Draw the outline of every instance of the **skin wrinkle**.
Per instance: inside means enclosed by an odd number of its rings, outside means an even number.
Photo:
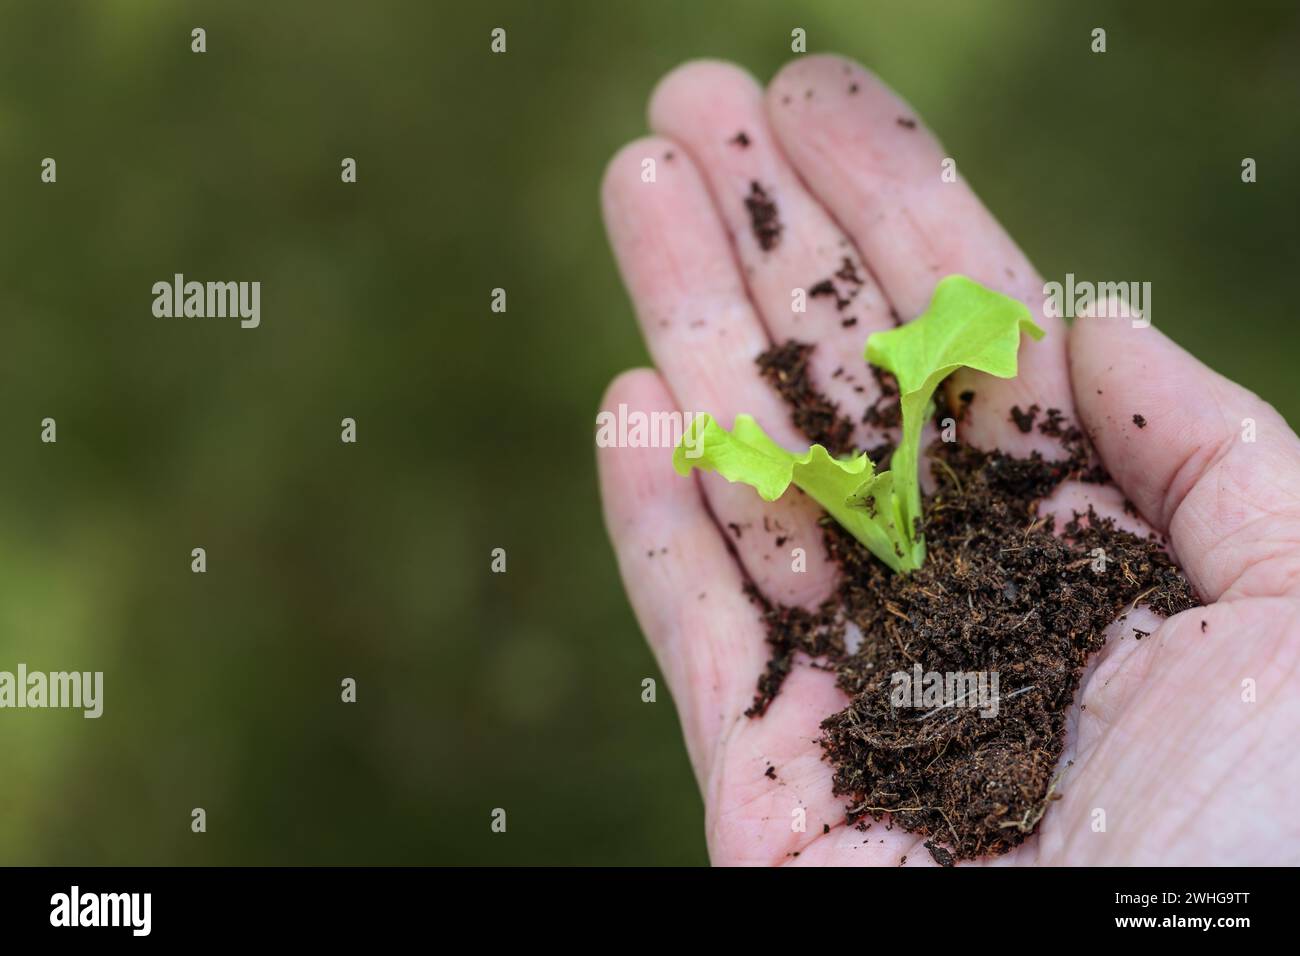
[[[1236,574],[1217,589],[1222,596],[1239,589],[1239,583],[1246,574],[1266,568],[1266,554],[1260,552],[1260,544],[1267,541],[1267,535],[1255,535],[1250,532],[1262,523],[1275,527],[1289,515],[1257,502],[1250,478],[1243,480],[1235,473],[1242,465],[1232,453],[1236,439],[1228,438],[1226,451],[1216,452],[1217,460],[1201,476],[1179,504],[1179,510],[1200,495],[1213,498],[1213,507],[1207,510],[1212,519],[1199,521],[1201,547],[1211,558],[1226,550],[1227,555],[1213,564],[1238,569]],[[1176,510],[1172,521],[1183,525]],[[1211,531],[1211,526],[1227,530],[1218,534]],[[1195,502],[1201,511],[1206,510],[1203,502]],[[1273,596],[1269,594],[1252,595],[1247,593],[1240,596]]]
[[[1203,480],[1209,477],[1219,465],[1232,451],[1235,443],[1235,436],[1225,435],[1210,443],[1196,443],[1191,446],[1178,466],[1174,469],[1159,506],[1159,525],[1172,528],[1177,520],[1179,511]]]
[[[1173,473],[1161,503],[1160,514],[1162,527],[1172,527],[1178,510],[1199,482],[1204,477],[1230,454],[1235,444],[1235,432],[1231,428],[1227,428],[1209,445],[1202,441],[1189,442],[1191,452]],[[1223,397],[1218,388],[1208,390],[1208,396],[1213,403],[1220,426],[1225,425],[1229,420]],[[1209,456],[1204,465],[1195,471],[1189,483],[1180,489],[1182,473],[1201,451],[1209,452]],[[1177,496],[1175,501],[1171,496]]]
[[[1201,799],[1185,801],[1180,820],[1174,823],[1173,833],[1190,831],[1194,824],[1196,816],[1195,806],[1199,803],[1206,801],[1215,793],[1234,790],[1234,778],[1238,776],[1237,770],[1243,765],[1251,765],[1251,759],[1259,748],[1259,740],[1252,739],[1246,751],[1238,754],[1223,765],[1216,780],[1206,780],[1193,786],[1193,796]],[[1197,754],[1205,764],[1214,764],[1212,758],[1216,757],[1215,750],[1211,750]],[[1165,784],[1166,791],[1173,785],[1172,781]]]
[[[916,219],[909,205],[902,205],[900,212],[902,217],[910,226],[914,235],[919,239],[921,244],[929,254],[926,268],[937,274],[942,271],[937,262],[950,261],[952,257],[942,255],[939,249],[931,239],[928,233]]]
[[[764,746],[758,741],[751,741],[747,749],[750,759],[739,758],[736,762],[738,772],[755,772],[756,778],[764,761],[777,768],[783,785],[782,792],[786,792],[799,801],[772,817],[765,817],[762,822],[769,823],[778,817],[788,821],[788,811],[796,805],[804,807],[810,821],[823,811],[813,809],[820,801],[801,792],[808,771],[815,773],[823,766],[814,738],[800,737],[803,746],[792,756],[784,759],[766,755]],[[760,789],[737,804],[721,808],[709,826],[710,846],[729,846],[732,835],[738,832],[746,835],[747,843],[749,831],[743,820],[733,825],[731,821],[762,800],[776,801],[776,791]],[[724,748],[734,752],[742,738],[761,730],[763,724],[741,717],[729,728],[723,742]],[[793,842],[779,847],[769,862],[778,862],[793,849],[801,849],[796,837]],[[726,779],[721,775],[714,785],[718,791],[725,789]],[[728,762],[719,760],[721,773],[725,774],[731,768],[720,765]],[[815,840],[823,834],[809,830],[810,839]],[[787,702],[778,701],[775,706],[791,706]],[[761,786],[762,782],[756,779],[754,783]]]
[[[1233,537],[1226,539],[1207,549],[1211,556],[1239,536],[1251,542],[1252,560],[1244,563],[1243,571],[1225,588],[1219,600],[1228,601],[1277,596],[1296,593],[1300,588],[1300,560],[1296,556],[1300,549],[1300,533],[1293,537],[1274,541],[1268,530],[1286,517],[1269,512],[1252,518],[1239,528]],[[1283,569],[1280,581],[1269,580],[1271,573],[1289,559],[1289,566]],[[1264,580],[1260,586],[1247,586],[1246,582],[1262,576]]]
[[[712,837],[709,841],[711,852],[713,847],[726,844],[728,839],[724,834],[724,830],[747,831],[743,817],[743,811],[763,801],[772,800],[772,793],[767,790],[758,790],[738,803],[722,809],[714,818],[711,830]],[[777,848],[774,853],[778,854],[771,857],[771,862],[780,859],[779,854],[788,851]],[[719,763],[725,766],[725,761]]]

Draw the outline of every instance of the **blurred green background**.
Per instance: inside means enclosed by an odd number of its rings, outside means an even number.
[[[105,717],[91,722],[72,712],[0,711],[0,863],[704,863],[702,811],[669,698],[643,705],[639,681],[658,674],[626,604],[601,523],[594,476],[593,413],[607,380],[646,358],[602,233],[596,187],[609,154],[644,129],[644,101],[658,77],[686,57],[731,58],[766,80],[789,56],[790,29],[805,28],[810,47],[859,57],[911,101],[961,160],[963,172],[1045,274],[1152,280],[1157,325],[1300,421],[1291,281],[1298,260],[1300,31],[1294,5],[989,2],[427,2],[0,2],[0,17],[0,668],[104,670]],[[152,318],[150,286],[178,271],[196,279],[261,280],[263,325]],[[1109,53],[1088,52],[1092,27],[1108,29]],[[342,677],[358,679],[359,703],[338,702]],[[488,573],[492,548],[508,549],[508,574]],[[358,159],[359,183],[339,183],[342,157]],[[1259,183],[1240,183],[1241,157],[1258,159]],[[508,29],[508,54],[489,53],[489,31]],[[208,574],[190,573],[190,548],[207,548]],[[343,416],[358,419],[358,444],[338,441]],[[190,833],[190,808],[207,809],[208,834]],[[58,419],[58,444],[39,443],[43,417]],[[58,184],[40,184],[40,160],[58,160]],[[493,807],[508,809],[508,834],[489,832]],[[189,52],[193,26],[207,29],[208,53]],[[509,293],[508,314],[488,309],[496,286]]]

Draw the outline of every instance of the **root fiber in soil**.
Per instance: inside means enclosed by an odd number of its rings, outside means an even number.
[[[832,519],[824,519],[824,544],[839,573],[835,592],[815,611],[769,603],[751,587],[751,598],[761,606],[772,654],[748,714],[759,718],[776,696],[800,652],[832,671],[851,703],[822,722],[823,755],[833,769],[833,790],[846,799],[846,821],[863,828],[890,813],[892,824],[926,837],[928,851],[939,863],[1007,852],[1031,835],[1060,791],[1057,766],[1065,741],[1066,719],[1089,658],[1105,644],[1105,629],[1142,604],[1167,617],[1199,602],[1158,541],[1130,534],[1090,509],[1060,525],[1038,510],[1043,499],[1065,480],[1106,481],[1078,430],[1051,408],[1037,428],[1062,443],[1062,459],[1022,458],[939,442],[927,452],[937,486],[925,498],[923,528],[929,554],[923,567],[907,576],[892,573]],[[849,449],[838,408],[806,384],[807,346],[789,343],[762,355],[758,362],[792,408],[794,421],[816,442],[831,438],[838,454]],[[918,689],[900,705],[898,675],[906,674],[919,689],[921,675],[984,675],[978,707],[947,694],[923,702]],[[1040,410],[1012,413],[1016,424],[1028,432]],[[879,406],[867,417],[874,422],[897,420]],[[976,396],[963,393],[963,409]],[[1134,630],[1120,639],[1146,636]]]

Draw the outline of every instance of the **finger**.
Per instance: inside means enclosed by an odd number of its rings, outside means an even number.
[[[744,595],[742,575],[703,502],[697,482],[678,477],[663,449],[639,447],[600,447],[597,458],[605,519],[632,608],[668,683],[677,706],[692,763],[701,782],[709,777],[714,750],[724,725],[737,719],[752,698],[755,679],[763,667],[764,643],[756,614]],[[645,413],[678,411],[661,378],[651,369],[626,372],[613,381],[601,403],[602,410],[615,411],[620,405]]]
[[[728,428],[740,412],[752,414],[778,443],[792,449],[808,446],[790,423],[790,410],[760,376],[753,360],[771,344],[750,304],[724,230],[697,169],[681,147],[660,137],[631,143],[612,159],[603,184],[604,213],[611,243],[652,356],[679,408],[696,413],[710,413]],[[751,488],[707,474],[703,481],[708,502],[720,525],[745,542],[739,550],[746,569],[767,598],[789,604],[815,605],[828,594],[833,577],[824,555],[817,507],[795,490],[773,503],[764,503]],[[646,160],[654,161],[652,182],[645,179]]]
[[[892,302],[906,321],[925,310],[938,279],[957,272],[1025,302],[1048,336],[1021,349],[1019,376],[1008,381],[965,372],[953,377],[947,387],[956,392],[971,388],[977,393],[963,431],[975,445],[1022,453],[1034,448],[1050,451],[1050,442],[1035,432],[1023,433],[1010,422],[1010,408],[1035,404],[1071,415],[1063,324],[1044,315],[1042,279],[966,184],[956,166],[955,181],[944,181],[945,159],[951,159],[906,104],[864,68],[835,56],[808,56],[787,65],[769,85],[766,101],[768,115],[780,145],[805,183],[849,233]]]
[[[808,364],[814,384],[854,420],[879,391],[864,365],[863,352],[868,333],[893,327],[888,305],[847,236],[805,188],[775,142],[768,125],[761,86],[746,71],[728,63],[699,60],[680,67],[661,80],[650,101],[649,114],[651,129],[681,144],[701,170],[732,241],[751,299],[776,344],[792,339],[816,345]],[[769,209],[776,222],[763,219],[762,210]],[[756,189],[770,206],[758,201]]]
[[[796,666],[781,693],[761,720],[742,721],[728,733],[726,747],[706,794],[706,834],[711,860],[718,865],[773,865],[815,862],[838,865],[895,865],[919,843],[916,836],[880,823],[865,832],[846,824],[844,798],[833,793],[833,780],[819,743],[822,721],[848,704],[831,673],[808,666]]]
[[[1200,594],[1208,600],[1295,593],[1300,582],[1300,442],[1279,414],[1256,396],[1210,370],[1151,326],[1135,328],[1131,318],[1077,318],[1070,333],[1070,360],[1077,406],[1087,431],[1115,480],[1151,525],[1168,534],[1173,551]]]

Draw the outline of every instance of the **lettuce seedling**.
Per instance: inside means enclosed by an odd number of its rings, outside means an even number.
[[[865,359],[894,375],[899,385],[903,432],[889,471],[878,473],[866,454],[835,460],[821,444],[797,456],[776,444],[749,415],[738,415],[729,433],[708,415],[697,416],[674,454],[674,468],[684,477],[697,467],[753,486],[764,500],[776,500],[793,484],[803,490],[889,567],[903,574],[920,567],[925,557],[924,539],[917,529],[922,514],[918,468],[922,428],[933,411],[932,396],[942,381],[961,366],[1003,378],[1015,377],[1021,331],[1039,340],[1044,334],[1023,303],[991,290],[963,276],[953,275],[939,281],[927,311],[909,324],[868,337]]]
[[[753,486],[764,500],[773,501],[782,496],[792,483],[809,495],[859,540],[896,571],[906,570],[907,543],[887,506],[893,501],[891,473],[877,474],[866,453],[843,461],[834,458],[818,443],[801,455],[791,454],[769,437],[750,415],[737,415],[732,432],[726,431],[708,414],[696,416],[691,423],[691,430],[674,452],[674,466],[680,475],[688,475],[694,466],[717,472],[732,482],[739,481]],[[685,453],[692,446],[699,457],[691,458]]]

